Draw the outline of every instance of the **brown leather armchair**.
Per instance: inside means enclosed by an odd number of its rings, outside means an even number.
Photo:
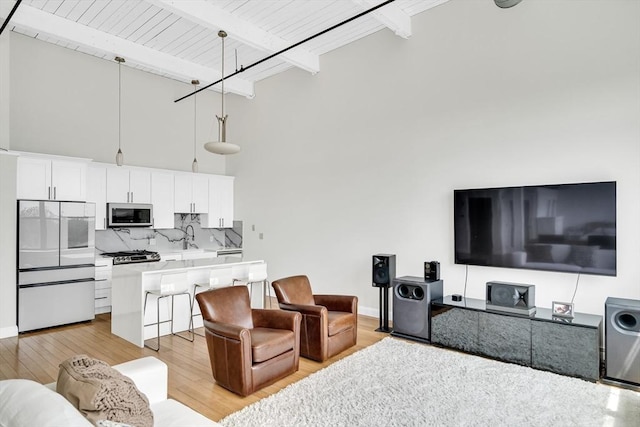
[[[242,396],[246,396],[298,370],[299,366],[300,334],[301,314],[277,310],[251,309],[248,290],[245,286],[219,288],[199,293],[195,296],[202,313],[213,376],[216,382],[229,390]]]
[[[307,276],[301,275],[276,280],[272,282],[281,310],[296,311],[302,314],[300,353],[303,357],[322,362],[331,357],[356,344],[357,340],[357,310],[358,300],[356,296],[336,295],[313,295],[309,281]]]

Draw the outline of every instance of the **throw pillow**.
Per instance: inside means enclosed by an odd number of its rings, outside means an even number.
[[[0,426],[6,427],[19,426],[60,427],[91,427],[91,423],[63,397],[54,391],[43,385],[34,381],[25,379],[12,379],[0,381]]]
[[[149,407],[149,403],[145,395],[139,391],[131,379],[125,376],[102,361],[83,355],[77,355],[61,363],[56,387],[58,392],[62,395],[77,408],[96,426],[100,420],[107,420],[119,423],[128,424],[138,427],[153,427],[153,415]]]

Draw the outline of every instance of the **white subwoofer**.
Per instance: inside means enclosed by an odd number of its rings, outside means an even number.
[[[628,299],[609,297],[605,303],[605,353],[606,367],[605,378],[620,381],[634,385],[640,386],[640,301]]]

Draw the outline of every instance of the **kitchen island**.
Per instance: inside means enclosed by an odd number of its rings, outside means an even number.
[[[231,270],[240,278],[248,269],[251,264],[263,264],[265,261],[244,261],[240,258],[231,256],[213,258],[176,261],[165,261],[131,264],[114,268],[112,276],[112,295],[111,332],[116,335],[140,347],[144,347],[144,341],[157,335],[157,325],[145,326],[157,321],[156,297],[149,296],[145,313],[144,304],[146,290],[159,290],[161,275],[168,273],[179,273],[186,272],[191,301],[193,301],[194,283],[207,283],[212,269],[228,269],[228,276],[232,277]],[[190,315],[190,306],[186,296],[176,296],[173,315],[174,319],[174,332],[186,331],[189,327]],[[171,298],[162,298],[160,306],[160,320],[169,319],[171,313]],[[171,334],[169,322],[161,324],[161,335]],[[202,327],[202,317],[198,316],[194,318],[194,327]],[[264,286],[260,292],[261,301],[264,301]],[[193,313],[199,313],[196,301]],[[252,304],[262,307],[262,302]]]

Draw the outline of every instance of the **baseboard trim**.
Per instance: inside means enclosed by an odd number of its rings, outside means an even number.
[[[0,339],[18,336],[18,330],[17,325],[13,326],[0,328]]]

